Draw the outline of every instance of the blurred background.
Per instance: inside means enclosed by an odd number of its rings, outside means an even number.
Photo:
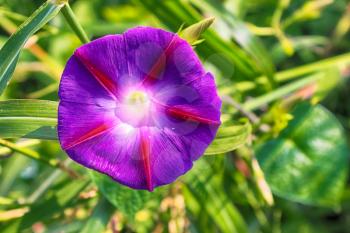
[[[248,118],[253,126],[249,143],[235,151],[217,155],[208,155],[199,160],[190,172],[171,185],[159,189],[153,193],[134,191],[114,184],[109,180],[97,175],[90,175],[88,170],[68,161],[58,142],[33,139],[22,139],[15,142],[50,159],[58,159],[62,166],[54,168],[0,146],[0,232],[163,232],[175,233],[186,232],[204,233],[208,232],[241,233],[248,232],[319,233],[328,232],[345,233],[350,232],[350,186],[348,178],[348,149],[350,122],[350,2],[346,0],[142,0],[76,0],[69,3],[89,38],[97,38],[109,34],[121,33],[130,28],[141,25],[157,27],[176,32],[205,18],[214,16],[217,20],[202,36],[203,41],[194,46],[205,67],[215,75],[217,85],[224,102],[222,118],[228,121],[238,121],[242,118]],[[60,14],[27,41],[10,84],[0,99],[41,99],[58,101],[57,91],[61,73],[67,60],[81,43]],[[0,47],[27,17],[31,15],[44,1],[40,0],[0,0]],[[326,128],[336,130],[336,134],[328,134]],[[300,155],[302,151],[308,159],[306,163]],[[313,141],[313,146],[300,144]],[[305,111],[311,113],[303,121]],[[287,147],[296,141],[297,147]]]

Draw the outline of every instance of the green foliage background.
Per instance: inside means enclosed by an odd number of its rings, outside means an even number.
[[[68,1],[77,19],[72,18],[70,9],[56,1],[32,0],[0,0],[0,136],[0,232],[8,233],[17,232],[161,232],[178,233],[186,232],[261,233],[328,232],[343,233],[350,232],[349,139],[350,119],[350,2],[346,0],[84,0]],[[120,32],[139,25],[153,26],[176,32],[191,42],[207,69],[214,73],[220,96],[223,100],[222,117],[223,122],[216,139],[192,170],[172,184],[156,189],[153,193],[133,190],[117,184],[105,176],[88,170],[70,161],[60,147],[56,137],[58,85],[65,62],[82,41]],[[214,22],[197,40],[182,34],[180,30],[209,17],[216,17]],[[83,33],[77,25],[81,25],[88,38]]]

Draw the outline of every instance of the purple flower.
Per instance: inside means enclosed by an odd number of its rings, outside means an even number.
[[[120,183],[136,189],[147,189],[151,191],[155,187],[172,182],[191,168],[194,160],[198,159],[213,140],[220,124],[220,111],[221,101],[217,94],[214,79],[210,73],[206,73],[191,46],[177,35],[163,30],[147,27],[138,27],[127,31],[121,35],[109,35],[86,44],[77,49],[66,65],[61,81],[59,91],[58,135],[62,147],[73,160],[85,166],[106,174]]]

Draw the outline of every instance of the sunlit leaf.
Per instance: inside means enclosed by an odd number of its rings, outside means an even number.
[[[245,24],[235,16],[228,11],[221,2],[217,1],[212,1],[190,0],[194,4],[200,9],[215,16],[219,19],[221,23],[220,25],[222,28],[220,32],[222,37],[231,37],[244,49],[247,54],[252,57],[256,66],[259,71],[268,77],[272,80],[273,79],[274,69],[275,69],[270,56],[260,39],[250,32]]]
[[[57,139],[56,127],[57,123],[57,102],[40,100],[10,100],[6,101],[0,101],[0,138],[14,138],[23,137],[27,138],[48,139]]]
[[[223,188],[222,177],[223,173],[217,172],[213,168],[211,158],[218,158],[216,157],[209,157],[198,160],[195,164],[194,168],[184,177],[185,183],[184,191],[186,203],[192,213],[201,216],[201,214],[208,214],[220,232],[227,233],[243,233],[248,232],[247,227],[240,213],[230,200],[231,197],[225,192]],[[209,224],[205,224],[206,227]]]
[[[205,155],[209,155],[226,153],[227,152],[232,151],[243,145],[247,143],[250,137],[251,130],[251,126],[249,122],[247,121],[246,123],[239,125],[240,124],[233,125],[235,124],[225,124],[221,126],[220,127],[218,131],[215,139],[207,149],[205,152]]]
[[[339,70],[335,68],[332,68],[324,70],[325,77],[319,80],[318,81],[316,87],[317,85],[317,88],[312,98],[313,103],[314,102],[318,102],[326,97],[341,81],[341,74]]]
[[[0,227],[0,231],[3,233],[22,232],[30,232],[30,228],[39,221],[46,221],[50,219],[55,215],[61,214],[67,206],[75,200],[76,200],[79,194],[91,181],[85,180],[70,180],[70,182],[67,182],[61,186],[49,193],[46,198],[30,206],[30,211],[24,215],[21,219],[17,219],[8,223],[5,225]]]
[[[63,1],[50,0],[45,3],[28,18],[19,28],[17,32],[12,35],[7,41],[0,51],[0,94],[3,92],[7,85],[15,68],[21,50],[29,38],[42,27],[57,14],[63,5],[62,3]]]
[[[3,168],[0,179],[0,195],[3,196],[7,195],[13,186],[21,171],[22,171],[29,165],[30,159],[27,158],[23,156],[21,156],[15,157],[15,156],[8,159],[8,162]]]
[[[234,73],[236,78],[240,78],[243,79],[248,77],[252,78],[256,76],[257,72],[254,68],[251,60],[242,49],[230,40],[226,40],[218,35],[217,33],[212,30],[207,30],[202,36],[205,41],[205,45],[203,43],[196,47],[196,51],[209,62],[214,64],[221,72],[225,74],[226,78],[230,78]],[[133,0],[138,4],[142,5],[151,12],[165,25],[172,31],[177,31],[181,25],[186,24],[187,26],[198,22],[203,18],[200,14],[192,5],[185,1],[181,1],[177,0],[169,1],[143,0]]]
[[[265,174],[267,181],[275,194],[290,200],[314,205],[333,206],[338,204],[343,191],[347,175],[348,167],[348,149],[344,130],[338,121],[333,115],[320,105],[312,106],[308,104],[300,104],[292,113],[294,118],[277,139],[271,140],[260,146],[256,151],[257,157]]]
[[[114,212],[115,209],[105,198],[101,197],[99,201],[95,207],[91,216],[92,217],[89,217],[87,222],[83,229],[79,232],[84,233],[100,233],[105,232],[105,230],[109,220]]]
[[[163,188],[158,188],[152,192],[147,191],[143,190],[137,190],[129,188],[118,183],[114,181],[109,177],[103,174],[97,172],[91,171],[90,174],[93,180],[97,186],[100,192],[104,195],[107,200],[111,203],[121,212],[130,219],[133,219],[136,212],[146,207],[147,201],[153,198],[158,198]]]

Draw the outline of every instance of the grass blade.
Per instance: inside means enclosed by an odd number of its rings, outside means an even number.
[[[270,82],[271,86],[275,86],[275,82],[273,78],[275,68],[273,63],[267,50],[259,39],[259,38],[252,34],[248,29],[244,23],[228,11],[222,4],[216,1],[205,1],[191,0],[191,2],[200,9],[213,15],[223,22],[223,25],[225,25],[230,35],[253,59],[257,70],[268,77]]]
[[[17,232],[30,232],[31,226],[37,222],[42,221],[47,221],[53,218],[53,216],[57,215],[62,213],[66,207],[72,203],[77,199],[80,192],[85,189],[90,182],[89,180],[83,180],[79,179],[74,181],[66,182],[60,187],[56,189],[52,192],[47,194],[47,196],[42,200],[29,206],[31,210],[21,218],[9,222],[5,225],[0,227],[0,232],[6,233]]]
[[[23,47],[29,38],[37,31],[41,28],[58,13],[61,8],[64,4],[61,3],[61,1],[56,1],[50,0],[45,3],[31,15],[7,41],[0,51],[0,94],[4,91],[11,77],[17,63],[20,52]]]
[[[47,139],[57,139],[56,127],[57,123],[57,103],[52,101],[38,100],[10,100],[6,101],[0,101],[0,138],[15,138],[22,137],[26,138]]]
[[[242,77],[242,79],[252,79],[259,73],[255,70],[251,60],[247,54],[238,46],[230,41],[225,40],[212,30],[208,30],[201,36],[205,41],[205,45],[201,44],[195,48],[203,59],[208,59],[215,55],[220,57],[220,59],[212,59],[211,62],[224,73],[232,75],[232,67],[235,67],[234,71],[235,77]],[[190,25],[196,23],[202,20],[203,16],[191,5],[188,2],[176,0],[172,1],[140,0],[134,0],[137,4],[142,5],[159,19],[166,26],[173,31],[177,31],[182,24]],[[230,66],[226,66],[229,62]]]

